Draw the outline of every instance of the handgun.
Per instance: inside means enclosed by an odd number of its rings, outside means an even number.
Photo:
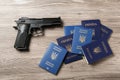
[[[22,17],[17,20],[15,20],[15,21],[17,25],[18,26],[12,26],[17,30],[18,30],[17,36],[15,41],[14,48],[16,48],[16,49],[21,51],[25,51],[29,50],[29,46],[31,38],[32,35],[33,37],[34,33],[37,34],[44,35],[44,29],[47,27],[53,27],[62,26],[63,22],[62,24],[62,21],[60,17],[56,18],[42,18],[38,19],[40,18],[34,18]]]

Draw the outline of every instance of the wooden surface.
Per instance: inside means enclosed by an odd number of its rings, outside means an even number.
[[[0,80],[120,80],[120,0],[0,0]],[[44,53],[50,42],[55,42],[56,44],[56,38],[63,36],[63,28],[46,29],[45,34],[45,36],[41,37],[32,37],[31,45],[30,48],[30,52],[22,52],[16,51],[13,47],[17,32],[11,27],[17,24],[13,21],[23,16],[28,17],[40,18],[47,17],[56,17],[61,16],[64,21],[65,25],[77,25],[81,24],[81,20],[88,19],[100,19],[102,23],[112,29],[114,32],[111,37],[109,41],[109,43],[113,51],[114,56],[109,57],[105,59],[94,65],[88,65],[85,59],[65,65],[63,65],[58,75],[56,76],[52,74],[51,74],[44,70],[38,67],[38,65],[40,61],[44,54]]]

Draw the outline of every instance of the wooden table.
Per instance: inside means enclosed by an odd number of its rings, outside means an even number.
[[[0,3],[0,80],[120,80],[120,0],[1,0]],[[20,52],[14,49],[13,46],[16,38],[17,32],[11,27],[17,24],[13,21],[21,17],[44,18],[42,17],[57,17],[61,16],[64,22],[64,25],[77,25],[81,24],[81,20],[90,19],[100,19],[102,23],[110,28],[114,31],[109,41],[109,43],[112,49],[114,56],[113,56],[106,58],[94,65],[88,65],[85,59],[81,60],[65,65],[63,65],[58,75],[56,76],[52,74],[51,74],[44,70],[38,67],[38,65],[46,50],[50,42],[55,42],[56,44],[56,38],[57,38],[64,35],[63,29],[61,28],[46,29],[45,32],[45,36],[37,37],[32,37],[30,49],[30,52]]]

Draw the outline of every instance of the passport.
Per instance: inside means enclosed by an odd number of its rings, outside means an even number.
[[[93,34],[93,40],[98,40],[100,38],[101,34],[101,23],[99,19],[95,19],[97,20],[83,20],[81,23],[83,24],[81,25],[87,28],[91,28],[93,31],[92,36]]]
[[[109,28],[101,24],[101,38],[105,39],[109,39],[113,31]]]
[[[45,53],[44,56],[41,61],[39,65],[40,67],[50,72],[50,73],[57,74],[60,68],[65,57],[67,53],[67,50],[53,43],[51,43]]]
[[[65,60],[64,61],[65,65],[66,64],[79,60],[82,59],[82,55],[75,54],[71,52],[72,42],[73,38],[73,34],[70,35],[61,37],[57,39],[57,41],[58,45],[66,49],[67,49],[68,53],[66,56]]]
[[[95,41],[83,46],[82,47],[84,54],[84,55],[86,58],[89,64],[91,64],[97,61],[102,59],[103,58],[108,56],[112,54],[112,51],[106,39],[103,39]]]
[[[72,26],[65,26],[64,28],[64,32],[65,36],[68,35],[75,33],[74,32],[74,27],[81,27],[81,25],[74,25]]]
[[[79,54],[83,54],[82,47],[81,46],[85,45],[91,42],[92,40],[92,30],[87,28],[81,27],[75,27],[75,31],[73,35],[72,49],[72,53]]]

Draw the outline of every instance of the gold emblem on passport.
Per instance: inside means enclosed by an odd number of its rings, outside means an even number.
[[[65,46],[67,50],[71,52],[71,45],[67,45]]]
[[[86,38],[86,36],[82,35],[80,35],[79,39],[81,43],[85,42]]]
[[[57,53],[53,51],[51,55],[51,59],[53,60],[57,60],[56,59],[58,55]]]
[[[95,47],[97,48],[94,48],[93,52],[96,53],[100,53],[101,51],[100,47]]]

